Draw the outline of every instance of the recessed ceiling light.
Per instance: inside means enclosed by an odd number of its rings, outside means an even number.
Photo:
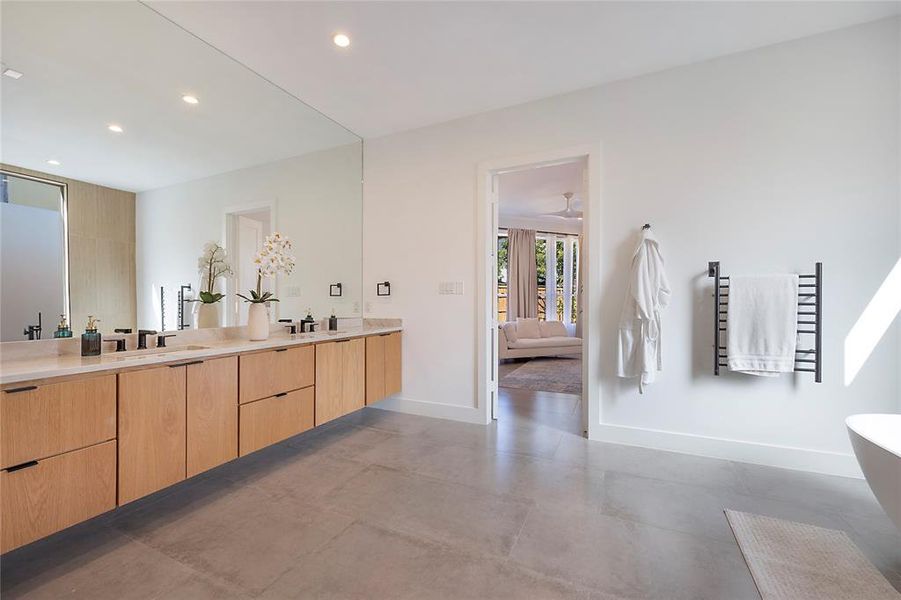
[[[13,79],[18,79],[22,77],[24,73],[22,73],[10,68],[8,68],[3,70],[2,74]]]
[[[47,164],[54,166],[58,166],[61,164],[58,160],[52,159],[46,160]]]
[[[116,124],[112,124],[108,125],[108,130],[109,130],[116,133],[121,133],[124,131],[122,127],[120,125]]]
[[[333,40],[334,44],[342,48],[348,47],[350,44],[350,39],[347,35],[342,33],[334,34]]]
[[[182,100],[186,103],[193,105],[199,104],[199,99],[196,97],[192,95],[183,95]]]

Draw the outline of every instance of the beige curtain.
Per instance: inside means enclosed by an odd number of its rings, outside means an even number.
[[[577,289],[576,293],[577,309],[577,317],[575,331],[575,337],[582,338],[583,326],[583,312],[584,308],[583,299],[584,280],[583,257],[585,256],[584,239],[584,235],[579,235],[578,239],[577,266]]]
[[[513,229],[508,229],[508,280],[507,321],[515,321],[518,317],[535,318],[538,314],[538,290],[536,258],[536,234],[535,230]]]

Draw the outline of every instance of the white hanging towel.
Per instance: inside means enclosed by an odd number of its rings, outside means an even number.
[[[644,386],[655,381],[657,371],[662,370],[661,342],[661,310],[668,305],[671,294],[658,241],[649,228],[645,229],[640,243],[633,256],[627,293],[621,317],[619,332],[617,362],[617,375],[624,378],[639,377],[639,392],[643,392]]]
[[[727,357],[730,370],[761,376],[777,376],[794,370],[795,353],[797,346],[798,291],[799,279],[797,275],[767,275],[763,276],[731,276],[729,280],[727,310]]]

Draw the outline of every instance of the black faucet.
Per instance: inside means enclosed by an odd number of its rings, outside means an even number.
[[[130,328],[117,328],[113,330],[116,333],[127,334],[129,334],[133,333],[132,329]]]
[[[297,324],[291,319],[279,319],[278,322],[281,323],[285,323],[284,327],[288,328],[291,335],[295,335],[297,332]]]
[[[126,350],[126,340],[123,336],[122,338],[107,338],[102,341],[105,343],[109,343],[116,342],[116,352],[122,352]]]
[[[41,340],[42,322],[42,317],[41,312],[38,312],[38,321],[37,325],[29,325],[23,330],[23,335],[27,336],[28,340]]]
[[[158,334],[157,337],[157,343],[156,348],[166,348],[166,338],[175,337],[176,334]]]
[[[138,344],[136,349],[141,350],[147,349],[146,340],[146,335],[156,335],[157,331],[153,330],[149,330],[139,329],[137,334],[138,336]]]

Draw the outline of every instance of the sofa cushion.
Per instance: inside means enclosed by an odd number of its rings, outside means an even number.
[[[517,318],[516,324],[517,334],[517,338],[521,339],[526,338],[540,338],[539,322],[537,318]]]
[[[506,322],[501,325],[508,344],[517,341],[518,337],[517,334],[516,323],[512,322]]]
[[[551,348],[573,347],[582,345],[581,339],[573,337],[549,337],[545,338],[520,338],[515,342],[508,342],[508,347],[515,349],[528,349]]]
[[[541,338],[560,337],[568,337],[568,332],[564,323],[557,321],[541,321],[539,324],[539,330]]]

